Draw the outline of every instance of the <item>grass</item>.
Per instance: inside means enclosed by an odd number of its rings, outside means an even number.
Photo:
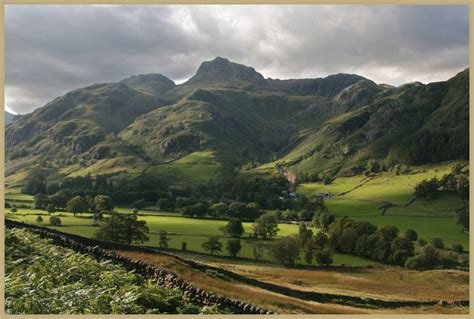
[[[200,262],[208,263],[214,266],[236,272],[245,276],[301,290],[322,292],[392,300],[469,300],[469,273],[455,270],[436,270],[421,272],[395,267],[389,267],[333,269],[303,269],[287,268],[277,265],[255,264],[244,262],[237,262],[214,258],[199,259]]]
[[[228,223],[225,221],[189,218],[178,216],[149,215],[139,217],[140,220],[145,220],[150,231],[149,240],[143,244],[158,247],[159,243],[159,237],[158,233],[162,230],[169,232],[169,247],[175,249],[181,249],[181,243],[186,241],[188,250],[200,253],[208,253],[203,249],[202,244],[207,241],[209,236],[218,236],[223,245],[223,248],[220,254],[228,256],[229,255],[225,248],[227,241],[231,238],[222,232],[221,228]],[[52,214],[60,217],[62,222],[60,226],[51,226],[49,223],[49,216],[45,211],[34,209],[21,209],[16,213],[7,213],[7,218],[11,218],[17,220],[33,224],[37,224],[36,220],[39,214],[43,215],[43,225],[55,229],[65,232],[87,237],[93,237],[98,228],[97,226],[93,225],[93,221],[89,214],[80,215],[78,214],[75,218],[72,213],[64,212]],[[253,252],[253,248],[256,242],[263,240],[250,238],[248,236],[252,231],[252,222],[243,223],[245,233],[241,239],[242,248],[239,257],[254,258]],[[349,266],[361,266],[374,265],[374,262],[359,257],[341,254],[333,254],[334,264],[345,264]],[[298,233],[298,225],[290,224],[279,224],[278,238]],[[301,252],[300,263],[305,264],[303,257],[303,252]],[[263,258],[270,259],[268,255]],[[318,229],[312,229],[316,233]]]
[[[363,313],[368,310],[338,305],[314,303],[310,301],[306,301],[274,293],[269,291],[245,284],[220,278],[208,273],[196,270],[174,257],[155,254],[134,252],[130,251],[117,251],[122,255],[147,262],[154,265],[168,269],[171,269],[181,277],[199,288],[215,292],[221,295],[254,304],[258,304],[268,309],[281,314],[297,314],[310,313],[314,314],[333,313]]]
[[[171,179],[184,182],[201,183],[206,182],[215,176],[220,168],[220,164],[216,161],[214,152],[208,151],[201,151],[192,153],[177,160],[151,167],[147,171],[148,173],[162,175]]]
[[[454,194],[445,193],[436,200],[428,201],[413,200],[413,194],[415,185],[424,179],[429,179],[435,177],[439,178],[451,171],[452,163],[435,165],[428,165],[412,168],[410,173],[402,175],[396,175],[391,172],[384,172],[370,178],[364,176],[344,177],[337,178],[329,186],[321,183],[308,183],[299,185],[298,192],[308,196],[322,191],[331,193],[331,198],[324,202],[329,211],[339,217],[346,216],[358,220],[368,221],[378,226],[391,225],[397,226],[403,234],[408,228],[414,229],[421,238],[428,240],[434,237],[441,237],[448,247],[455,242],[461,243],[467,250],[469,246],[469,237],[456,222],[454,212],[463,205],[462,200]],[[377,207],[381,202],[388,202],[392,204],[382,216],[382,210]]]

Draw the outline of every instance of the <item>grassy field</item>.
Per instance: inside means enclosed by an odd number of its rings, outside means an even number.
[[[414,200],[413,193],[415,185],[424,179],[435,177],[439,178],[451,171],[452,163],[433,166],[423,166],[412,168],[409,173],[402,175],[397,175],[391,172],[385,172],[372,177],[359,176],[338,178],[328,185],[320,183],[308,183],[299,185],[298,192],[310,196],[322,191],[331,193],[331,197],[325,203],[329,211],[339,217],[346,216],[358,220],[368,221],[378,226],[393,225],[398,227],[402,233],[410,228],[415,230],[421,238],[428,240],[434,237],[441,237],[447,246],[459,241],[467,250],[469,246],[469,236],[456,223],[454,212],[463,205],[462,200],[454,194],[444,194],[434,201],[426,201]],[[384,202],[393,204],[382,214],[382,210],[378,208],[379,204]]]
[[[220,168],[220,164],[215,159],[214,153],[210,151],[203,151],[201,152],[195,152],[174,161],[151,167],[145,171],[148,173],[161,175],[175,180],[184,182],[201,183],[207,182],[210,179],[215,176],[217,172]]]
[[[160,230],[166,230],[169,234],[169,247],[173,249],[181,249],[182,242],[187,242],[187,250],[194,251],[200,253],[207,253],[201,246],[207,240],[209,236],[219,236],[223,246],[222,255],[229,255],[225,248],[227,242],[230,238],[223,233],[221,229],[226,225],[227,221],[188,218],[179,216],[173,216],[153,215],[149,211],[150,215],[140,216],[138,218],[146,221],[150,231],[149,240],[144,245],[159,247],[159,234]],[[49,216],[46,212],[35,209],[19,209],[17,213],[11,213],[7,210],[6,218],[10,218],[20,221],[35,224],[38,214],[43,214],[43,224],[48,227],[62,231],[86,237],[93,237],[98,228],[93,224],[93,220],[89,214],[80,215],[78,214],[75,218],[72,213],[63,212],[53,214],[61,217],[62,222],[61,226],[53,226],[49,225]],[[243,223],[245,232],[241,240],[242,248],[239,256],[249,258],[254,258],[253,249],[257,241],[263,241],[260,239],[249,238],[252,228],[252,223],[247,222]],[[333,256],[334,264],[344,264],[350,266],[364,266],[376,264],[374,262],[354,256],[335,253]],[[298,225],[290,224],[279,224],[279,230],[277,237],[286,236],[298,233]],[[299,263],[305,264],[302,253]],[[263,259],[268,259],[271,257],[265,254]],[[315,234],[318,230],[313,228]]]

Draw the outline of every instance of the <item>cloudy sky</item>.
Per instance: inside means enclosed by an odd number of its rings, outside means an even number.
[[[179,6],[97,6],[7,5],[5,14],[6,43],[5,105],[11,110],[19,114],[27,113],[72,89],[100,82],[114,82],[134,74],[160,73],[177,82],[182,82],[193,75],[201,62],[219,56],[254,67],[266,77],[287,78],[320,77],[336,73],[357,73],[380,83],[396,85],[417,80],[425,83],[447,79],[468,66],[469,55],[468,50],[469,24],[467,6],[359,6],[344,5],[326,6],[321,5],[303,6],[229,6],[225,5]]]

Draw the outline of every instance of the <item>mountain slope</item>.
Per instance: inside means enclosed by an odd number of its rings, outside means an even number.
[[[189,154],[212,154],[212,167],[238,168],[249,162],[267,163],[277,161],[294,173],[338,175],[354,174],[373,157],[387,166],[399,164],[419,164],[468,158],[468,102],[469,72],[465,70],[448,81],[428,84],[412,83],[397,87],[377,84],[361,76],[350,74],[338,74],[319,79],[281,80],[266,79],[252,68],[218,57],[211,61],[203,62],[191,80],[179,85],[160,74],[136,75],[116,83],[98,84],[72,91],[6,126],[7,175],[28,170],[33,163],[43,162],[59,175],[110,172],[116,174],[135,172],[166,172],[166,166],[181,158],[194,158]]]
[[[22,116],[17,115],[13,114],[12,114],[6,111],[4,111],[4,124],[6,125],[12,122]]]

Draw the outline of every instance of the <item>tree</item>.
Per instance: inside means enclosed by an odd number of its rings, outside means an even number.
[[[367,163],[367,170],[372,173],[376,173],[380,171],[380,164],[374,159],[370,159]]]
[[[439,265],[440,261],[440,255],[433,246],[429,245],[425,245],[421,253],[409,258],[408,259],[405,264],[406,267],[411,269],[422,270],[434,269]]]
[[[456,211],[457,219],[457,223],[461,225],[465,230],[469,230],[469,205],[467,204],[466,203],[463,207]]]
[[[212,204],[214,205],[210,206],[210,211],[212,215],[216,218],[222,218],[228,215],[229,210],[228,206],[224,203],[220,202],[221,203]]]
[[[49,219],[49,223],[54,226],[59,226],[61,223],[61,219],[59,217],[55,216],[51,216]]]
[[[43,219],[41,215],[39,215],[36,220],[37,223],[39,224],[43,223]]]
[[[150,231],[146,225],[146,221],[137,219],[137,215],[133,214],[125,214],[113,213],[110,217],[105,220],[96,233],[95,237],[102,240],[112,241],[130,244],[133,242],[144,242],[149,239],[146,234]]]
[[[452,244],[452,248],[455,252],[459,253],[462,253],[463,251],[463,246],[459,243],[454,243]]]
[[[132,203],[132,207],[137,209],[139,210],[145,207],[146,203],[144,198],[140,198],[142,199],[137,200]]]
[[[390,262],[397,265],[402,266],[405,264],[408,258],[414,256],[414,247],[413,243],[410,239],[401,237],[396,237],[392,242],[391,246],[392,254],[391,259],[390,257]]]
[[[265,248],[264,244],[260,241],[257,241],[253,246],[253,255],[255,259],[259,260],[264,256]]]
[[[283,264],[290,265],[295,265],[296,260],[299,256],[300,250],[300,246],[299,239],[294,236],[288,236],[275,241],[272,245],[270,251],[271,255],[274,260]]]
[[[16,213],[18,211],[16,207],[12,207],[11,210],[12,213]]]
[[[444,247],[444,243],[442,239],[437,237],[436,238],[432,238],[431,243],[433,246],[434,247],[439,249],[443,249]]]
[[[424,180],[419,183],[415,186],[414,196],[419,199],[427,200],[430,199],[434,199],[438,196],[439,192],[438,189],[440,186],[439,182],[437,178],[433,178],[429,180]]]
[[[408,229],[405,233],[405,237],[408,239],[413,242],[417,240],[418,239],[418,235],[414,230],[410,229]]]
[[[93,218],[95,224],[98,224],[103,218],[103,214],[101,213],[94,213]]]
[[[109,212],[113,210],[114,208],[114,204],[112,199],[110,196],[102,195],[98,194],[94,199],[94,206],[96,211],[99,212]]]
[[[56,208],[54,209],[62,209],[66,208],[67,202],[67,198],[63,194],[57,193],[56,194],[49,196],[48,197],[49,202]]]
[[[314,240],[314,242],[317,247],[321,250],[324,249],[324,248],[328,242],[329,239],[327,235],[321,231],[320,231],[315,235]]]
[[[330,251],[326,250],[322,250],[324,251],[317,251],[316,254],[316,262],[320,265],[324,266],[328,266],[332,264],[333,262]]]
[[[306,263],[308,264],[312,264],[313,260],[313,254],[314,248],[312,244],[307,244],[305,250],[304,258]]]
[[[461,198],[464,199],[468,199],[469,197],[469,178],[468,174],[463,174],[458,177],[456,187],[456,191]]]
[[[75,217],[76,213],[82,213],[87,212],[88,208],[89,208],[87,202],[83,197],[79,196],[75,196],[67,202],[67,210],[74,213],[73,214]]]
[[[187,242],[182,241],[184,242],[181,243],[181,250],[186,251],[187,249]]]
[[[326,233],[329,228],[329,226],[333,223],[335,219],[335,215],[331,214],[323,213],[319,214],[315,214],[313,218],[313,224],[316,228],[320,228],[321,229]]]
[[[230,204],[229,209],[229,213],[231,216],[232,217],[241,217],[245,215],[245,212],[247,208],[247,206],[245,203],[239,202],[234,202]]]
[[[159,233],[159,247],[162,248],[168,248],[168,243],[169,239],[165,230],[161,230]]]
[[[228,223],[225,227],[225,232],[229,234],[230,236],[235,237],[239,237],[244,233],[244,229],[240,220],[236,218],[231,218]]]
[[[157,200],[156,205],[160,210],[167,211],[173,211],[174,209],[173,204],[169,199],[165,198],[161,198]]]
[[[270,214],[265,214],[256,219],[253,226],[253,231],[256,236],[260,236],[263,238],[271,238],[275,236],[279,230],[277,222],[274,216]]]
[[[42,209],[46,208],[49,203],[48,198],[49,197],[43,194],[39,193],[34,196],[34,201],[36,209],[37,208]]]
[[[303,223],[299,225],[298,234],[299,239],[300,241],[300,245],[301,247],[305,247],[307,244],[307,243],[311,242],[313,235],[313,234],[312,230],[308,229],[307,228],[306,224]]]
[[[242,248],[240,239],[231,239],[227,241],[226,249],[230,255],[234,257],[238,255]]]
[[[210,252],[212,254],[222,251],[222,244],[219,240],[219,237],[215,236],[210,236],[207,241],[202,244],[202,246],[205,250]]]

